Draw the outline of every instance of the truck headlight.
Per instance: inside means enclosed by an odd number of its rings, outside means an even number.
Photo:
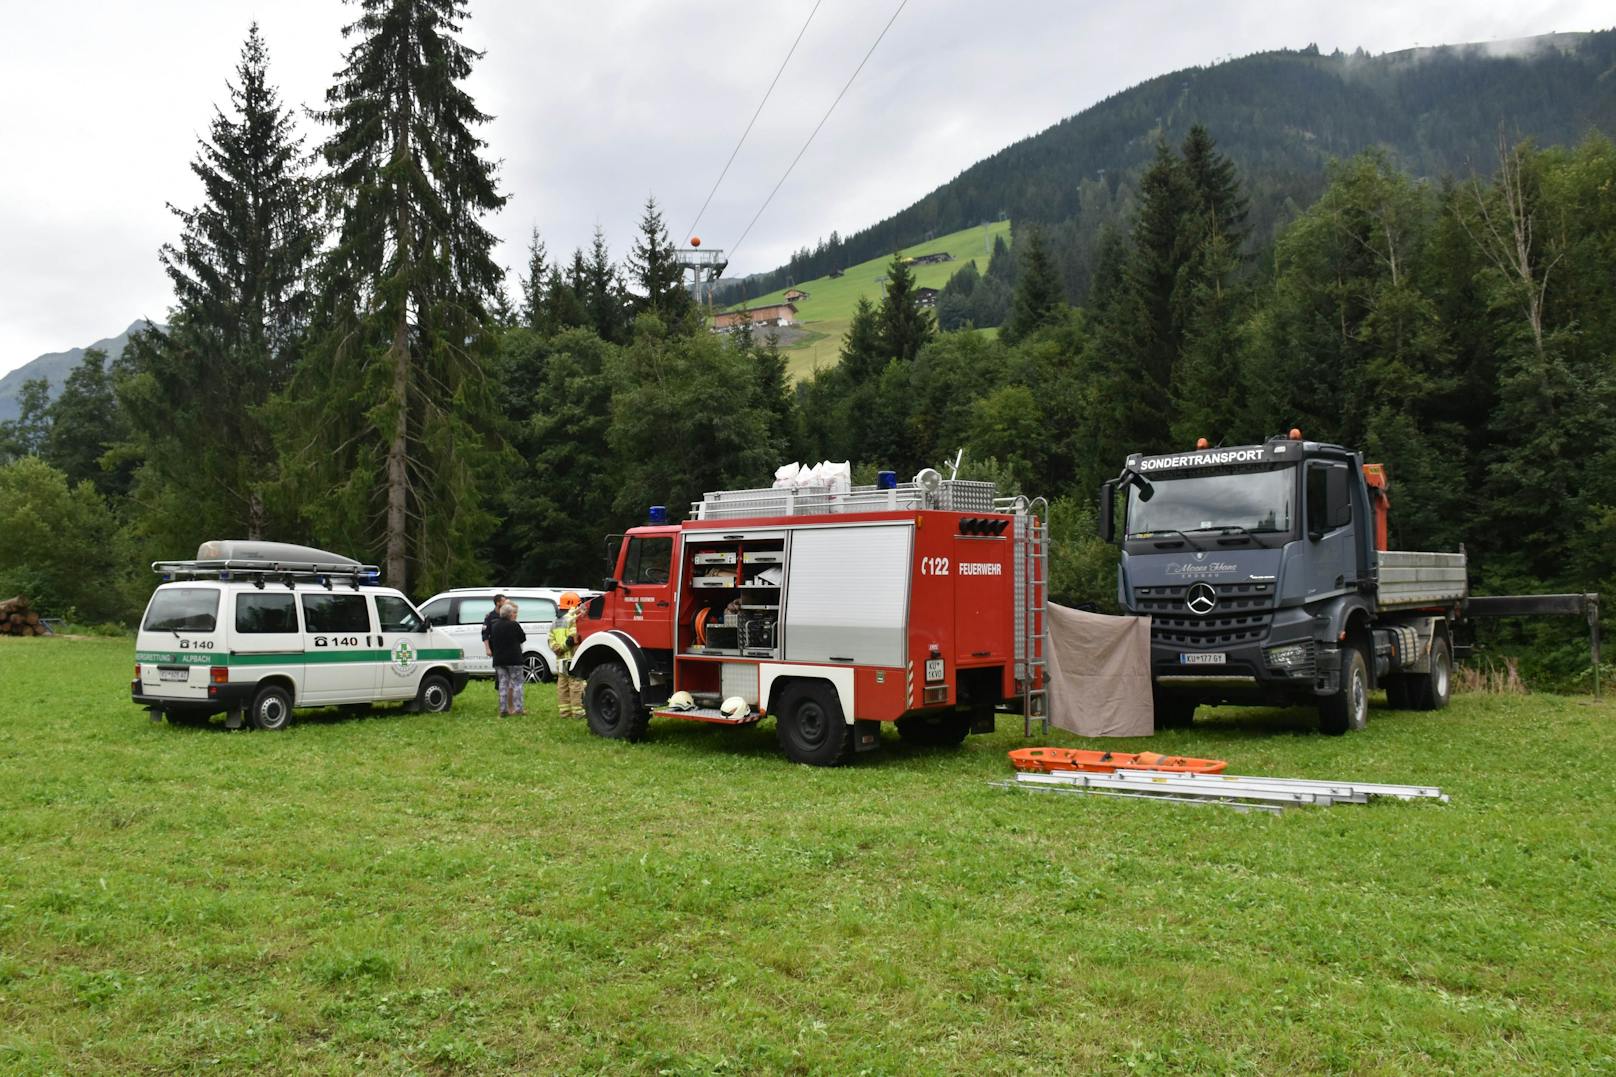
[[[1287,670],[1299,669],[1310,663],[1311,649],[1306,642],[1283,645],[1267,648],[1265,652],[1266,662],[1270,667]]]

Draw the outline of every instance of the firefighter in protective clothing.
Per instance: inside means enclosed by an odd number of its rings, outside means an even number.
[[[582,698],[582,685],[571,676],[571,663],[578,640],[576,624],[581,610],[580,596],[570,591],[563,594],[558,601],[560,615],[549,632],[548,643],[557,660],[557,695],[559,716],[563,718],[585,718]]]

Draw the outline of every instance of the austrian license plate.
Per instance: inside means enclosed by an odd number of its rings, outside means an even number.
[[[161,668],[159,671],[159,680],[166,682],[176,681],[179,682],[187,681],[189,677],[189,669],[183,668]]]
[[[926,681],[931,682],[939,682],[945,680],[945,659],[927,659],[926,664]]]
[[[1200,652],[1198,653],[1180,653],[1179,658],[1180,664],[1189,665],[1213,665],[1226,664],[1226,655],[1221,652]]]

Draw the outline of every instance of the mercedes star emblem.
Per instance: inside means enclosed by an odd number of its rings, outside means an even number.
[[[1198,582],[1188,589],[1185,600],[1187,608],[1193,613],[1199,616],[1205,616],[1213,610],[1216,604],[1216,592],[1212,586],[1204,582]]]

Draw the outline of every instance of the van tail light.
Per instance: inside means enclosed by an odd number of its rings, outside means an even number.
[[[134,679],[138,681],[141,679],[141,665],[137,662],[134,666]]]
[[[215,685],[228,683],[228,667],[217,665],[210,667],[210,683]]]

